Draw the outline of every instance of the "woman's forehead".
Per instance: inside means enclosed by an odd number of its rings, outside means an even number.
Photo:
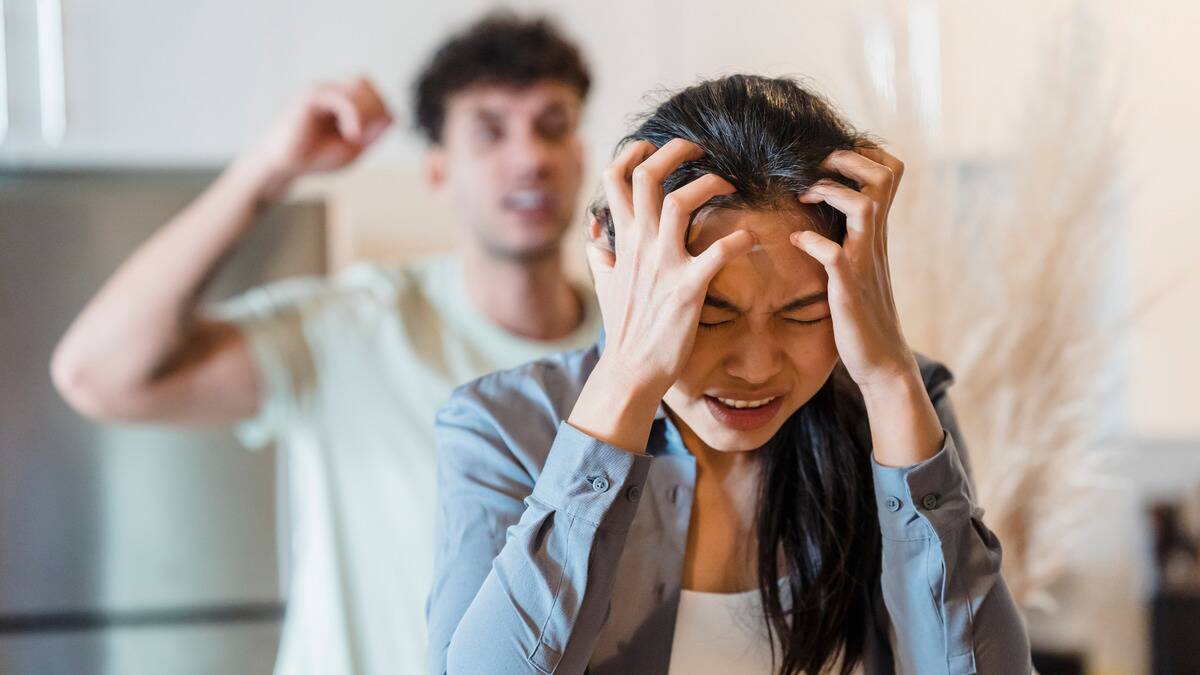
[[[791,246],[789,236],[795,231],[816,229],[817,211],[812,205],[797,204],[795,208],[764,210],[725,208],[706,208],[697,213],[687,232],[687,249],[695,256],[723,237],[739,229],[748,230],[755,234],[760,246],[784,245]]]
[[[814,215],[800,209],[788,210],[755,211],[738,209],[711,209],[698,214],[688,234],[688,250],[693,255],[698,255],[715,241],[739,229],[744,229],[754,233],[758,243],[751,252],[729,262],[711,282],[710,291],[742,307],[781,306],[799,296],[824,290],[828,279],[821,265],[790,242],[790,235],[799,230],[814,229]]]

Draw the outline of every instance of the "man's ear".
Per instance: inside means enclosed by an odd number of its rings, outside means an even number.
[[[440,145],[433,145],[428,148],[425,154],[423,162],[423,173],[428,184],[436,191],[440,191],[444,186],[446,182],[447,157],[444,148]]]

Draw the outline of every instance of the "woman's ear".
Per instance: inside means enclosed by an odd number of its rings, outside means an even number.
[[[589,211],[589,220],[587,228],[587,240],[585,248],[588,262],[594,281],[598,281],[600,277],[611,271],[615,263],[615,255],[610,246],[603,226],[595,211]]]
[[[595,243],[602,242],[605,236],[602,225],[597,214],[593,211],[589,211],[588,218],[588,225],[587,232],[589,243]]]
[[[594,211],[589,210],[589,220],[587,228],[587,239],[585,247],[585,252],[593,283],[593,287],[600,307],[601,318],[611,315],[609,309],[609,283],[615,263],[615,253],[609,245],[608,239],[602,224]]]

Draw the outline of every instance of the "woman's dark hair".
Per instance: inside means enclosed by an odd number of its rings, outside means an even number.
[[[840,661],[843,675],[862,659],[868,633],[883,629],[874,623],[872,610],[881,567],[880,534],[874,498],[869,439],[861,396],[841,365],[817,393],[791,417],[760,451],[761,475],[757,512],[757,563],[760,591],[772,643],[780,641],[780,673],[818,673]],[[684,163],[663,182],[668,193],[706,173],[715,173],[735,185],[737,192],[708,202],[721,208],[778,209],[795,207],[795,196],[823,176],[853,184],[818,167],[831,151],[875,144],[870,138],[855,131],[827,102],[792,79],[736,75],[703,82],[678,92],[653,109],[620,145],[643,139],[659,147],[675,137],[693,141],[706,151],[702,158]],[[839,242],[845,239],[845,215],[823,204],[821,233]],[[613,222],[602,199],[590,207],[613,244]]]
[[[540,80],[556,80],[573,87],[582,99],[586,99],[590,86],[590,77],[587,66],[578,48],[546,18],[524,19],[508,10],[497,10],[448,39],[436,52],[417,78],[415,84],[415,126],[430,143],[440,143],[447,101],[452,95],[477,84],[530,85]]]
[[[615,155],[627,144],[644,139],[659,148],[674,137],[692,141],[706,151],[702,158],[684,163],[662,184],[668,193],[710,172],[731,182],[737,192],[709,200],[708,206],[753,209],[789,208],[796,205],[795,197],[821,178],[829,178],[857,188],[851,180],[820,170],[819,165],[831,151],[875,144],[871,136],[855,131],[826,100],[791,78],[772,78],[749,75],[734,75],[702,82],[675,93],[641,117],[636,130],[619,141]],[[823,234],[841,242],[845,233],[845,215],[823,203],[819,205]],[[613,241],[613,221],[602,196],[590,205],[591,214],[599,220],[611,245]]]

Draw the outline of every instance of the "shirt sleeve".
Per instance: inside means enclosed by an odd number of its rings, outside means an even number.
[[[276,439],[292,420],[296,419],[312,401],[317,382],[313,351],[306,336],[305,326],[306,318],[327,300],[331,293],[328,282],[318,277],[303,277],[286,280],[255,288],[208,308],[207,313],[214,318],[230,322],[237,327],[247,341],[256,370],[260,394],[255,414],[237,423],[234,432],[242,444],[251,449],[263,448]]]
[[[1001,575],[1001,543],[982,521],[983,510],[975,506],[970,480],[964,466],[965,448],[949,397],[942,393],[934,396],[934,404],[945,431],[942,447],[934,457],[909,467],[886,467],[872,461],[882,540],[882,590],[891,625],[897,673],[906,674],[1030,674],[1030,647],[1023,621]]]
[[[438,524],[434,583],[427,607],[431,674],[542,673],[583,674],[607,614],[616,569],[652,460],[649,455],[630,453],[596,440],[563,421],[557,428],[546,461],[536,479],[507,448],[506,434],[481,406],[456,395],[439,415],[435,433],[439,452]]]

